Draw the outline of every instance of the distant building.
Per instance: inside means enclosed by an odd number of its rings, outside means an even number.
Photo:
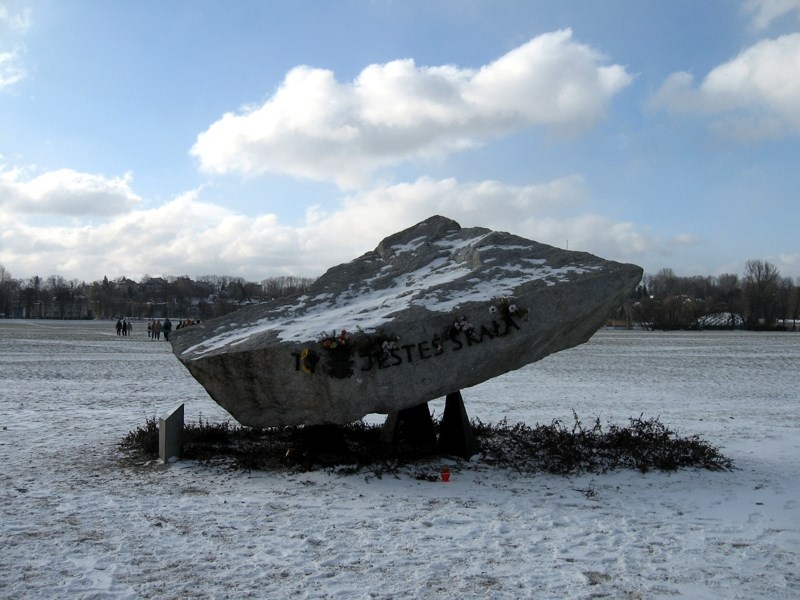
[[[723,312],[703,315],[695,321],[695,328],[700,329],[743,329],[745,325],[743,317],[737,313]]]

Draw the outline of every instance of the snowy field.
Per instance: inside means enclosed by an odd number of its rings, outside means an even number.
[[[524,476],[475,464],[453,463],[450,483],[421,481],[409,476],[374,478],[333,475],[323,471],[291,474],[240,472],[183,462],[170,465],[130,465],[116,447],[126,433],[184,402],[188,421],[229,419],[177,361],[167,343],[147,340],[144,323],[137,323],[132,338],[116,337],[113,322],[0,321],[0,598],[508,598],[740,598],[767,599],[800,598],[800,334],[599,332],[589,343],[463,392],[469,415],[486,423],[501,421],[549,424],[555,418],[571,424],[573,408],[584,422],[627,424],[629,417],[656,417],[683,436],[698,434],[735,461],[735,471],[617,472],[602,475]],[[443,400],[430,405],[441,416]],[[439,461],[430,463],[431,474],[442,466]]]

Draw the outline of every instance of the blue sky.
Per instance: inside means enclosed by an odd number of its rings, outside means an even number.
[[[669,267],[680,275],[742,274],[747,259],[770,260],[785,277],[800,278],[800,0],[577,0],[251,2],[171,1],[105,2],[0,0],[0,263],[14,279],[55,274],[79,280],[166,275],[236,275],[255,281],[275,275],[316,276],[375,247],[382,238],[438,213],[466,226],[483,226],[641,266],[650,274]]]

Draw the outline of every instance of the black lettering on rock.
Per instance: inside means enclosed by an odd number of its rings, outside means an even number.
[[[444,349],[443,344],[441,338],[437,335],[435,335],[431,342],[433,346],[434,350],[434,356],[438,356],[444,353]]]
[[[389,353],[394,360],[394,361],[391,366],[398,366],[403,363],[402,362],[402,358],[397,354],[397,350],[396,348],[392,348]]]
[[[295,359],[295,370],[298,371],[300,370],[300,366],[301,354],[297,352],[292,352],[291,355],[296,358]]]
[[[478,342],[482,342],[484,337],[486,335],[489,339],[493,339],[494,337],[493,333],[489,331],[489,329],[484,325],[481,326],[480,336],[478,340]]]
[[[504,316],[504,322],[506,326],[506,327],[505,331],[503,335],[505,335],[510,332],[511,327],[512,327],[517,330],[521,329],[519,327],[513,320],[510,316],[506,316],[505,318]]]
[[[406,350],[407,358],[408,362],[413,362],[412,354],[411,350],[417,346],[414,344],[406,344],[408,345],[404,345],[400,348]]]
[[[454,351],[457,351],[463,348],[463,344],[458,338],[459,332],[457,330],[449,332],[449,336],[450,340],[455,344]]]
[[[420,358],[423,359],[431,358],[429,343],[424,341],[417,344],[417,347]]]

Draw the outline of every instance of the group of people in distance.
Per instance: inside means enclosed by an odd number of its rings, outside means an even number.
[[[165,318],[163,322],[156,319],[149,321],[147,325],[147,334],[149,339],[156,340],[160,340],[163,332],[165,341],[169,341],[169,335],[173,328],[172,323],[169,318]],[[116,324],[117,335],[125,336],[132,335],[132,325],[129,320],[120,318]],[[179,329],[200,322],[189,319],[179,321],[176,328]]]
[[[170,333],[172,329],[172,324],[168,317],[162,322],[156,319],[149,322],[147,326],[148,338],[155,340],[160,340],[163,331],[165,340],[168,341]]]

